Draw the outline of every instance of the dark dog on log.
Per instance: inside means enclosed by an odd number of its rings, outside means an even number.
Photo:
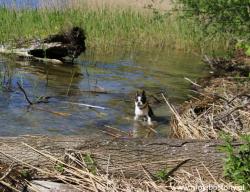
[[[86,50],[85,43],[85,39],[86,39],[84,30],[82,28],[78,27],[73,27],[68,31],[64,32],[54,35],[49,36],[49,37],[44,39],[40,45],[35,47],[30,50],[29,49],[29,54],[34,55],[32,56],[42,58],[57,59],[63,61],[64,61],[64,57],[68,57],[72,59],[72,63],[75,58],[76,58],[83,52]]]

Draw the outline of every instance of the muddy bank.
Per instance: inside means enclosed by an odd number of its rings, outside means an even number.
[[[236,50],[236,52],[233,57],[229,59],[223,58],[210,58],[206,56],[204,60],[210,67],[211,73],[208,77],[201,79],[197,84],[193,83],[193,90],[196,94],[196,97],[194,97],[180,106],[179,110],[174,113],[171,124],[176,137],[184,139],[188,138],[197,139],[216,139],[223,133],[227,133],[236,138],[237,138],[241,135],[250,133],[250,62],[249,64],[250,58]]]

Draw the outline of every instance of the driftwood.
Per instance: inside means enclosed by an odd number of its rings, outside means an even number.
[[[73,154],[80,151],[83,154],[90,154],[99,170],[103,170],[104,172],[108,169],[110,174],[118,175],[122,172],[127,177],[140,178],[145,177],[145,168],[149,174],[155,175],[160,170],[166,169],[177,175],[181,175],[184,170],[194,174],[198,174],[203,178],[208,180],[222,178],[223,160],[224,154],[217,149],[223,144],[216,140],[204,141],[192,140],[158,139],[145,140],[141,139],[121,140],[113,140],[96,135],[94,136],[31,136],[9,137],[2,137],[0,144],[0,162],[4,164],[11,164],[15,162],[19,164],[27,163],[33,166],[42,167],[49,167],[53,166],[49,160],[23,143],[25,143],[44,153],[48,152],[58,159],[67,159],[64,154]]]
[[[53,35],[51,35],[44,39],[35,41],[31,41],[30,45],[28,45],[28,48],[20,47],[22,48],[17,48],[7,47],[2,45],[0,48],[0,53],[7,55],[15,55],[21,58],[29,59],[44,62],[52,63],[57,64],[61,64],[65,62],[65,57],[69,57],[70,59],[69,63],[73,63],[74,59],[78,57],[82,53],[86,50],[85,42],[86,36],[85,38],[85,33],[83,29],[79,27],[73,27],[67,31],[63,32]]]
[[[68,102],[64,101],[66,102],[62,102],[65,103],[75,105],[82,106],[90,108],[99,109],[105,110],[108,108],[104,107],[95,105],[85,104],[87,103],[82,103]]]
[[[17,57],[26,59],[31,60],[42,62],[56,64],[63,64],[63,62],[61,60],[55,59],[42,58],[36,57],[28,53],[29,49],[10,49],[3,47],[1,47],[0,50],[0,54],[7,55],[12,55],[17,56]]]
[[[34,56],[35,57],[42,58],[57,59],[63,61],[65,56],[66,57],[70,57],[73,62],[74,58],[76,58],[83,52],[86,50],[85,43],[85,39],[86,39],[84,30],[81,28],[77,26],[73,27],[67,31],[52,35],[47,38],[46,38],[39,44],[30,49],[28,53]]]

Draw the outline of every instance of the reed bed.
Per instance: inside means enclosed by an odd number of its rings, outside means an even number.
[[[249,77],[229,78],[218,78],[212,79],[206,87],[202,88],[202,92],[197,92],[200,96],[192,99],[181,107],[182,108],[178,111],[166,100],[167,103],[173,113],[172,128],[175,136],[179,138],[206,139],[216,139],[220,137],[221,133],[226,133],[235,138],[239,138],[241,135],[250,134],[250,97],[249,93],[250,87]]]
[[[21,9],[0,7],[0,23],[1,27],[0,32],[0,44],[7,44],[14,45],[18,43],[23,45],[26,39],[40,39],[45,37],[50,34],[58,33],[61,30],[76,25],[84,28],[87,35],[87,48],[99,50],[103,52],[119,49],[125,50],[138,49],[150,49],[154,48],[163,49],[182,49],[188,51],[200,51],[219,50],[227,48],[227,36],[220,34],[213,35],[213,38],[207,37],[202,29],[198,26],[196,22],[190,19],[180,19],[178,11],[174,13],[169,11],[160,12],[153,9],[147,9],[147,11],[140,11],[128,8],[120,8],[115,9],[104,7],[94,9],[65,7],[60,9],[50,8],[37,9],[29,8]]]
[[[145,8],[152,6],[157,9],[162,11],[166,10],[170,10],[173,6],[174,5],[172,1],[170,0],[163,0],[165,1],[159,0],[153,0],[155,1],[149,0],[139,0],[141,1],[133,0],[104,0],[106,1],[100,0],[63,0],[65,1],[57,0],[43,0],[39,2],[39,6],[43,8],[47,8],[51,7],[58,8],[65,7],[77,9],[80,8],[86,8],[95,10],[104,7],[112,9],[123,8],[128,8],[143,11],[145,11]]]
[[[7,191],[20,191],[25,188],[37,192],[42,191],[39,189],[49,190],[57,185],[61,185],[62,188],[58,191],[65,189],[76,192],[79,191],[108,192],[142,192],[146,191],[159,192],[177,191],[184,192],[198,192],[215,190],[223,192],[233,191],[237,192],[244,191],[242,187],[234,185],[223,180],[206,181],[199,177],[193,175],[192,173],[184,172],[179,177],[170,177],[166,180],[155,180],[145,171],[145,178],[138,179],[125,177],[121,172],[120,176],[115,176],[109,173],[109,162],[107,162],[107,171],[102,171],[97,169],[98,165],[92,169],[89,165],[90,160],[86,161],[86,153],[71,150],[70,153],[65,152],[65,157],[63,161],[47,153],[42,152],[35,149],[31,146],[24,144],[24,147],[27,147],[33,150],[46,159],[51,163],[51,167],[36,167],[15,158],[15,156],[7,156],[14,162],[16,162],[16,166],[26,167],[26,171],[36,173],[28,179],[20,178],[20,167],[18,171],[12,166],[2,169],[0,181],[0,189]],[[52,182],[43,187],[36,184],[39,177],[41,182],[50,181]],[[211,174],[208,169],[207,170],[209,174]],[[36,181],[32,181],[32,179],[36,179]]]

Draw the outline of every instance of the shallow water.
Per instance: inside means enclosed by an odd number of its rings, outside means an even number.
[[[193,80],[206,74],[205,68],[201,62],[199,57],[181,52],[173,51],[168,51],[160,52],[156,50],[154,51],[141,51],[129,53],[118,52],[106,55],[100,55],[93,53],[87,53],[79,58],[76,65],[72,66],[67,66],[55,65],[26,61],[18,61],[10,58],[0,57],[1,78],[2,82],[5,76],[5,87],[10,86],[10,91],[3,87],[0,91],[0,136],[12,136],[28,134],[45,134],[49,135],[62,134],[66,135],[79,134],[98,133],[104,130],[112,133],[117,131],[109,129],[104,126],[111,126],[124,131],[136,137],[140,137],[148,135],[148,129],[142,126],[141,122],[137,123],[133,122],[134,104],[134,96],[137,90],[145,89],[153,108],[154,112],[157,117],[155,123],[156,136],[169,136],[169,130],[168,126],[170,114],[169,110],[164,102],[157,103],[152,95],[162,101],[161,92],[165,93],[172,103],[177,104],[183,102],[191,92],[189,91],[190,85],[183,77],[187,77]],[[33,107],[29,107],[27,102],[17,85],[17,80],[22,85],[32,101],[36,100],[39,96],[50,96],[49,102],[37,104]],[[106,110],[100,109],[92,109],[72,103],[82,103],[99,106],[107,108]],[[11,77],[10,83],[8,83],[8,77]]]

